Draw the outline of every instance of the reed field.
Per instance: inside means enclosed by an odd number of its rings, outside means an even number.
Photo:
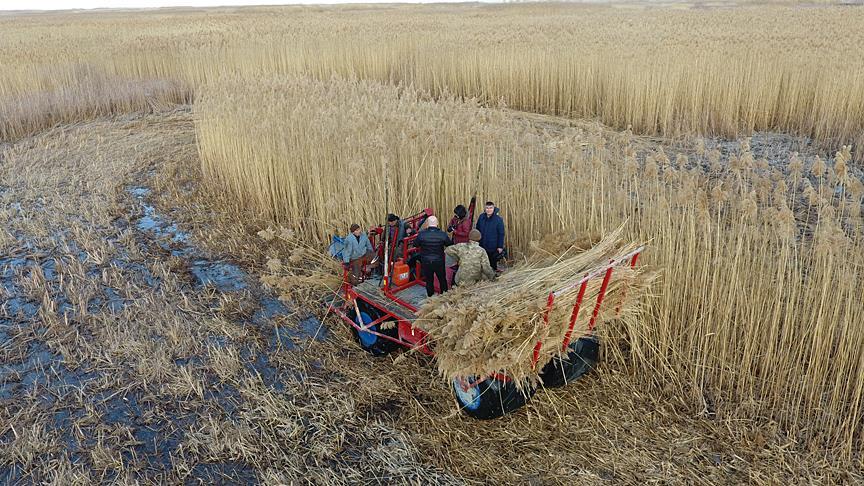
[[[318,272],[333,270],[316,252],[352,224],[378,225],[389,211],[404,216],[429,206],[444,217],[475,194],[500,206],[512,261],[533,264],[537,249],[553,238],[597,241],[614,232],[627,242],[648,242],[640,261],[652,278],[651,287],[625,320],[610,319],[600,330],[606,362],[618,372],[608,383],[625,383],[659,401],[679,404],[674,420],[722,424],[738,447],[758,450],[768,444],[860,472],[864,439],[864,188],[864,56],[864,7],[833,5],[615,5],[546,4],[305,7],[0,15],[0,156],[5,145],[24,167],[28,145],[62,126],[134,116],[156,117],[178,104],[190,104],[190,117],[181,116],[185,145],[164,143],[164,165],[191,164],[202,194],[186,199],[187,176],[158,176],[202,244],[255,261],[266,285],[282,290],[291,301],[324,302],[333,283],[307,268],[291,276],[290,267],[308,259]],[[280,450],[283,429],[270,392],[255,395],[260,384],[247,380],[239,389],[266,410],[265,438],[256,435],[255,408],[227,432],[214,425],[194,430],[193,452],[254,463],[254,456]],[[409,438],[426,454],[439,439],[458,450],[463,432],[430,433],[442,424],[424,411],[421,399],[404,399],[411,411]],[[429,478],[445,469],[482,478],[481,465],[495,462],[481,452],[475,464],[436,454]],[[261,226],[238,235],[200,222],[243,217]],[[328,378],[339,384],[351,379],[335,372],[308,393],[330,404]],[[735,480],[784,483],[797,473],[784,464],[786,476],[752,474]],[[239,382],[238,356],[207,351],[232,365],[221,374]],[[317,459],[296,464],[285,454],[292,472],[322,467]],[[320,359],[329,363],[344,359],[328,342]],[[388,370],[381,390],[405,388]],[[14,246],[17,232],[0,233],[0,248]],[[679,475],[681,482],[718,481],[712,477]],[[260,249],[246,239],[259,230],[266,243]],[[195,387],[176,385],[187,394],[206,394],[196,380]],[[354,402],[337,405],[356,421]],[[376,396],[372,384],[357,385],[364,396]],[[524,481],[508,468],[500,477]],[[292,478],[268,468],[269,478]],[[157,139],[134,142],[155,149]],[[446,337],[458,341],[461,328]]]
[[[846,147],[827,160],[790,153],[772,161],[754,156],[747,138],[727,147],[706,147],[704,139],[692,140],[671,154],[628,133],[607,132],[596,126],[561,126],[554,131],[516,113],[449,98],[432,100],[411,89],[366,82],[303,79],[231,80],[201,90],[197,99],[199,148],[205,174],[283,223],[324,243],[328,234],[345,233],[350,222],[377,223],[388,208],[402,215],[427,205],[446,211],[475,193],[498,203],[507,222],[510,249],[525,252],[533,241],[563,229],[578,234],[603,234],[625,223],[627,238],[651,242],[643,261],[663,274],[639,326],[624,331],[634,369],[655,385],[687,394],[710,414],[746,414],[770,419],[805,443],[835,448],[851,458],[860,446],[863,381],[861,377],[864,339],[861,275],[864,262],[861,209],[864,188]],[[390,200],[384,203],[385,183],[389,185]]]
[[[774,130],[806,136],[829,145],[832,151],[847,143],[861,144],[864,119],[864,60],[855,54],[864,50],[864,13],[851,6],[800,7],[793,5],[710,8],[654,8],[636,3],[608,6],[552,5],[482,6],[352,7],[295,7],[205,11],[163,10],[150,14],[106,13],[98,15],[35,15],[0,19],[0,100],[15,105],[27,94],[51,97],[80,85],[92,85],[90,71],[116,81],[165,79],[180,80],[193,89],[227,72],[242,72],[254,76],[299,73],[327,79],[333,74],[414,86],[435,96],[446,92],[495,104],[502,100],[510,107],[542,113],[595,118],[616,128],[674,136],[693,132],[729,136],[747,135],[753,130]],[[4,118],[0,133],[19,134],[39,125],[37,120],[25,123]]]

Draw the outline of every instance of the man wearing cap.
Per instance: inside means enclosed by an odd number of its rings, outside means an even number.
[[[421,248],[419,252],[423,277],[426,285],[427,296],[431,297],[435,292],[434,278],[438,277],[439,287],[442,293],[448,290],[445,265],[445,248],[453,244],[447,234],[438,227],[439,222],[436,216],[429,216],[426,221],[428,227],[420,231],[415,241],[415,246]]]
[[[445,253],[459,260],[459,267],[454,279],[456,285],[465,285],[477,282],[483,280],[492,280],[496,273],[490,265],[487,252],[479,245],[482,235],[477,229],[472,229],[468,235],[469,241],[466,243],[460,243],[446,248]]]
[[[404,237],[410,235],[410,228],[407,228],[405,222],[396,215],[391,213],[386,216],[389,233],[389,239],[392,250],[397,252],[401,245]]]
[[[363,281],[363,266],[369,262],[374,257],[374,250],[367,234],[363,233],[359,224],[352,224],[350,228],[350,234],[345,237],[342,255],[344,264],[348,265],[350,269],[349,280],[353,286]]]

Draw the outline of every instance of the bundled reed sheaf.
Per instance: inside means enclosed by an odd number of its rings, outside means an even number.
[[[562,344],[569,327],[571,313],[579,292],[579,285],[573,285],[588,273],[616,257],[634,251],[638,244],[620,244],[620,228],[586,251],[581,251],[576,245],[566,249],[563,257],[553,261],[545,258],[533,263],[529,261],[512,269],[494,281],[459,287],[429,299],[420,310],[418,322],[432,336],[439,370],[446,378],[484,376],[504,371],[520,385],[535,383],[544,364],[561,351]],[[636,304],[653,278],[653,273],[623,265],[615,269],[597,318],[597,324],[614,319],[635,319],[638,308]],[[603,279],[601,275],[589,281],[572,335],[574,341],[588,333],[588,326]],[[557,296],[546,323],[545,317],[548,294],[568,286]],[[537,367],[531,367],[535,343],[542,342]]]

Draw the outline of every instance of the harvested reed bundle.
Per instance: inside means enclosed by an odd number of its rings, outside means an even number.
[[[551,264],[568,257],[578,254],[591,248],[602,240],[602,236],[598,233],[578,234],[574,232],[568,232],[562,231],[548,234],[538,240],[529,242],[529,252],[526,258],[528,263],[546,265]]]
[[[563,253],[577,254],[553,261],[546,258],[540,263],[527,262],[514,268],[495,281],[454,288],[450,292],[430,298],[420,310],[418,324],[428,331],[433,340],[439,370],[447,379],[469,376],[486,376],[492,373],[504,371],[521,386],[537,380],[539,369],[561,350],[561,345],[569,327],[570,314],[580,288],[576,286],[558,295],[546,325],[544,318],[548,294],[578,280],[591,270],[608,262],[610,258],[636,249],[636,244],[621,245],[619,229],[603,239],[594,247],[582,252],[569,248]],[[636,301],[654,277],[638,268],[617,267],[607,289],[606,300],[597,319],[598,323],[618,317],[632,317]],[[584,304],[574,328],[573,340],[587,333],[589,321],[603,278],[590,279],[583,300]],[[535,344],[542,341],[538,366],[532,369],[532,356]]]

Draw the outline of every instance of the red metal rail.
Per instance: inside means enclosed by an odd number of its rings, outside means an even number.
[[[579,290],[576,301],[571,312],[568,329],[562,344],[562,352],[565,352],[571,341],[574,328],[582,303],[588,282],[602,273],[604,276],[592,314],[589,324],[589,333],[593,331],[600,308],[605,297],[609,282],[616,266],[629,261],[631,267],[635,266],[636,261],[645,247],[641,246],[635,250],[625,255],[613,259],[608,263],[589,272],[576,282],[566,285],[559,289],[549,293],[544,314],[544,326],[548,327],[549,319],[556,298],[578,286]],[[543,342],[539,339],[534,347],[532,359],[532,369],[537,367]],[[620,312],[620,305],[615,312]]]

